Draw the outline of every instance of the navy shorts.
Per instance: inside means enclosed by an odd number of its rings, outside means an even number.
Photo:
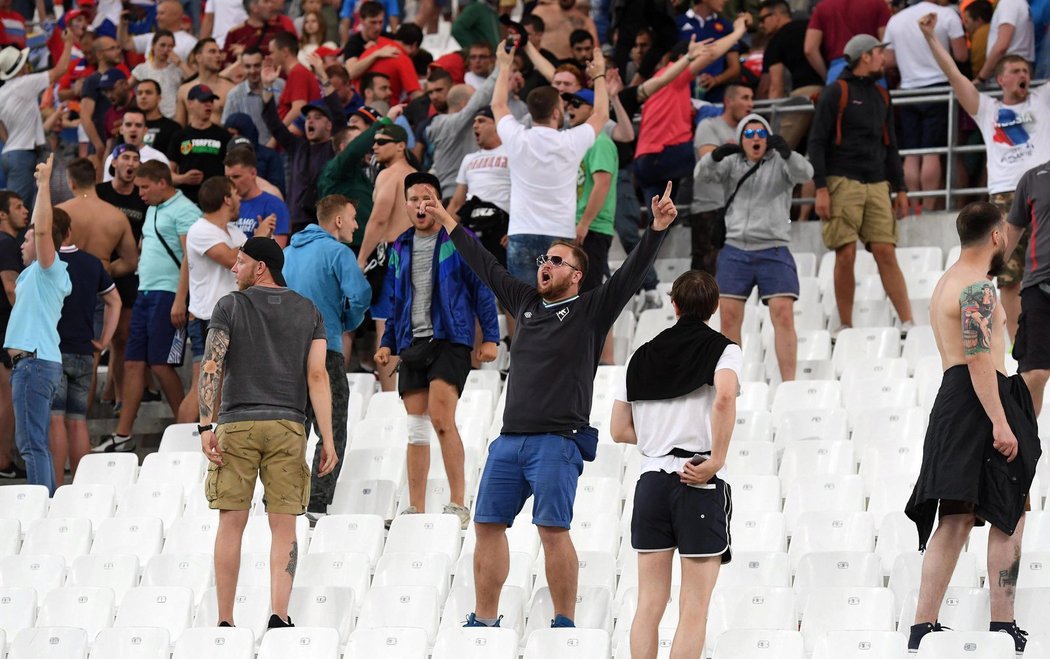
[[[63,416],[69,419],[84,420],[86,416],[94,363],[93,355],[62,353],[62,374],[55,391],[54,397],[51,404],[51,414],[57,416]]]
[[[188,321],[187,326],[187,336],[189,338],[193,362],[198,362],[202,360],[204,354],[205,344],[209,324],[208,320],[194,318]]]
[[[661,471],[649,471],[640,476],[635,492],[631,529],[632,547],[640,553],[677,550],[682,557],[702,558],[720,556],[723,564],[731,561],[731,538],[730,527],[732,512],[731,488],[728,483],[716,477],[709,482],[714,488],[700,488],[682,484],[678,474]]]
[[[945,101],[915,104],[901,104],[896,106],[898,114],[898,145],[900,149],[911,149],[945,147],[948,142],[948,113],[951,109]],[[944,83],[937,83],[928,87],[942,87]]]
[[[176,328],[171,324],[170,313],[176,294],[165,291],[140,291],[133,306],[125,355],[125,361],[143,361],[150,365],[163,365],[180,366],[183,360],[186,336],[185,328]]]
[[[757,284],[760,299],[766,301],[770,298],[785,296],[799,299],[799,283],[795,261],[787,247],[780,247],[757,250],[742,250],[726,244],[718,255],[716,280],[722,297],[746,300]]]
[[[562,239],[555,236],[536,234],[516,234],[508,236],[507,255],[507,270],[514,277],[532,286],[536,286],[538,266],[535,258],[546,253],[552,243]]]
[[[475,504],[474,522],[511,525],[529,496],[534,496],[532,523],[539,526],[570,528],[578,479],[583,470],[583,460],[575,441],[555,434],[502,434],[491,443]]]

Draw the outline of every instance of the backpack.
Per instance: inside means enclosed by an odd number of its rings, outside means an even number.
[[[835,146],[841,145],[842,139],[842,119],[844,112],[848,105],[849,101],[849,88],[846,80],[839,78],[835,81],[839,88],[840,92],[835,128],[836,139],[835,140]],[[890,108],[890,100],[888,92],[883,86],[876,84],[875,87],[879,90],[886,108]],[[883,144],[889,147],[890,141],[888,125],[884,120],[883,125]]]

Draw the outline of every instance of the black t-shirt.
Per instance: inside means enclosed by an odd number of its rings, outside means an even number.
[[[176,122],[166,117],[159,117],[161,118],[146,121],[147,131],[144,137],[144,143],[148,146],[152,147],[163,153],[167,154],[173,137],[182,127]]]
[[[203,130],[187,126],[176,132],[172,137],[167,154],[170,161],[177,164],[179,173],[185,173],[195,169],[203,172],[203,180],[224,175],[223,161],[227,145],[231,137],[226,129],[212,124]],[[196,204],[199,185],[184,185],[178,186],[189,199]]]
[[[343,50],[343,54],[345,59],[354,58],[359,58],[367,48],[367,43],[361,32],[355,32],[349,39]],[[394,35],[384,31],[380,36],[389,39],[394,39]]]
[[[824,81],[813,69],[803,53],[805,34],[808,23],[808,19],[797,19],[783,26],[772,36],[765,49],[763,57],[763,71],[768,72],[771,65],[776,64],[782,64],[791,75],[791,83],[793,88],[815,85],[824,86]]]
[[[642,104],[638,99],[637,93],[640,86],[634,86],[623,89],[618,95],[621,103],[624,107],[627,115],[633,117],[639,114],[641,110]],[[619,166],[621,169],[627,167],[632,163],[637,142],[637,138],[629,142],[614,141],[618,153],[619,161]]]
[[[114,288],[114,283],[98,258],[88,253],[72,248],[63,247],[59,253],[59,258],[66,263],[73,290],[65,299],[57,328],[60,336],[60,349],[63,354],[91,355],[93,351],[92,340],[94,336],[94,314],[98,296]]]
[[[98,88],[101,78],[101,74],[96,72],[85,78],[82,84],[82,98],[92,98],[95,102],[95,107],[91,119],[101,139],[105,141],[107,133],[107,128],[105,124],[105,118],[106,114],[112,105],[103,93]]]
[[[124,195],[114,189],[110,182],[96,184],[96,192],[100,199],[116,207],[124,213],[129,221],[136,244],[141,239],[144,220],[147,206],[139,196],[136,187],[131,194]]]
[[[18,274],[24,269],[20,248],[21,244],[18,239],[0,230],[0,271],[12,271]],[[5,291],[0,291],[0,336],[5,335],[12,307]]]

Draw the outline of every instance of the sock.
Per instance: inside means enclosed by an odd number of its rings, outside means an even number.
[[[114,432],[113,437],[118,443],[123,442],[129,440],[131,436],[129,435],[122,435],[115,433]]]
[[[480,623],[488,627],[493,627],[497,623],[499,619],[498,617],[494,618],[482,618],[475,616],[475,621]]]

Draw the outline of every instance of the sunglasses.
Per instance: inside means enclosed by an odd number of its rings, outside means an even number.
[[[744,138],[748,139],[752,139],[756,137],[763,139],[768,138],[769,133],[766,129],[762,128],[763,129],[745,129],[742,134]]]
[[[396,143],[396,140],[389,139],[385,139],[381,140],[377,139],[373,141],[375,145],[383,145]]]
[[[551,255],[544,254],[537,256],[536,263],[538,267],[543,265],[549,262],[554,267],[559,267],[563,265],[567,266],[575,270],[579,271],[579,269],[571,264],[561,257],[556,255]]]

